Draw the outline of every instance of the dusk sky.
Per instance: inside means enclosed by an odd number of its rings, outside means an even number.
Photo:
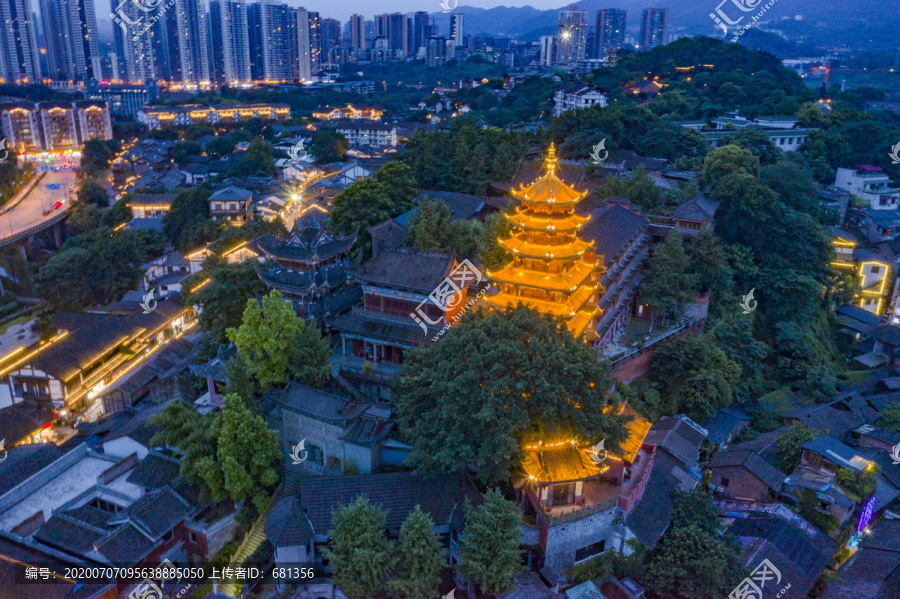
[[[341,0],[337,2],[333,0],[287,0],[288,4],[294,6],[303,6],[311,10],[319,11],[323,17],[339,19],[343,22],[349,19],[350,15],[357,13],[363,15],[369,20],[376,14],[381,14],[391,12],[405,12],[409,13],[418,11],[437,12],[441,11],[439,0],[389,0],[382,2],[373,2],[369,0]],[[471,6],[481,8],[491,8],[499,6],[530,6],[543,10],[557,8],[566,5],[565,1],[557,0],[509,0],[505,1],[491,0],[459,0],[461,5]]]

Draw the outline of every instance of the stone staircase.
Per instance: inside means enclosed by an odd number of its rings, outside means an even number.
[[[266,539],[264,532],[265,521],[269,510],[261,514],[254,524],[246,537],[230,560],[229,565],[232,569],[240,566],[247,560]],[[219,587],[219,592],[232,597],[238,598],[242,597],[243,581],[223,579],[222,583]]]
[[[333,377],[336,383],[353,399],[359,402],[365,402],[369,400],[361,393],[357,387],[344,377],[337,370],[333,373]]]
[[[241,544],[229,562],[230,567],[235,568],[240,566],[253,555],[253,554],[266,539],[264,531],[266,518],[269,510],[281,498],[299,495],[302,478],[299,468],[293,465],[289,457],[285,456],[282,462],[282,480],[270,503],[269,507],[253,524],[247,536]],[[233,597],[240,598],[243,585],[240,581],[229,582],[224,580],[219,588],[220,592]]]

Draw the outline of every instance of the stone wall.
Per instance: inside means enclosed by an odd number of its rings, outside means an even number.
[[[612,509],[551,527],[548,532],[545,550],[545,565],[549,565],[558,572],[564,572],[575,564],[575,554],[577,550],[603,540],[606,541],[605,549],[615,548],[619,546],[623,527],[619,523],[623,516],[621,511],[617,507]]]

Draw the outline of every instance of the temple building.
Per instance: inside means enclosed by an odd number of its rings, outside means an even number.
[[[269,289],[277,289],[287,299],[298,303],[298,313],[305,317],[317,317],[346,311],[359,297],[358,289],[351,289],[345,286],[350,253],[358,235],[358,231],[345,235],[334,235],[327,226],[328,214],[320,211],[309,211],[296,220],[290,234],[284,241],[269,235],[262,236],[249,243],[247,247],[262,259],[262,263],[258,263],[257,272]]]
[[[353,307],[350,312],[338,316],[326,317],[325,322],[341,336],[341,357],[337,360],[341,373],[383,380],[390,379],[398,373],[407,351],[430,343],[459,313],[466,303],[467,289],[471,281],[460,279],[463,268],[451,254],[429,252],[405,248],[382,248],[361,268],[348,270],[348,275],[362,286],[363,305]],[[458,295],[450,308],[438,305],[433,298],[444,289],[450,289]]]
[[[529,549],[529,559],[560,572],[610,549],[625,551],[626,532],[619,524],[634,508],[642,497],[653,465],[656,448],[645,441],[652,425],[625,403],[604,407],[604,412],[615,412],[617,416],[632,418],[626,424],[627,437],[616,451],[597,450],[588,444],[580,444],[574,439],[549,440],[524,446],[524,455],[521,465],[524,476],[515,483],[524,513],[524,540]]]
[[[555,147],[551,145],[540,174],[530,184],[511,189],[512,196],[521,202],[521,207],[507,218],[514,232],[510,238],[500,240],[501,245],[513,256],[513,261],[498,271],[486,273],[492,282],[499,286],[499,293],[486,295],[485,299],[494,306],[502,308],[522,304],[565,319],[570,332],[577,337],[584,334],[588,340],[596,340],[595,326],[600,315],[598,300],[601,293],[600,276],[605,270],[594,250],[595,242],[581,239],[578,234],[590,220],[590,216],[576,215],[575,208],[589,194],[566,183],[557,173],[559,167]]]

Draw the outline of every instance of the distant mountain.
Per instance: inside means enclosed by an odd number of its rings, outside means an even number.
[[[775,5],[768,9],[760,20],[771,28],[784,29],[783,24],[808,42],[830,46],[843,44],[860,47],[872,44],[882,47],[894,39],[894,48],[898,45],[896,35],[900,27],[900,13],[897,9],[897,0],[776,0]],[[615,7],[628,10],[628,30],[635,34],[639,31],[642,10],[652,5],[669,8],[669,33],[722,37],[722,33],[709,16],[718,7],[720,0],[700,0],[688,2],[681,0],[587,0],[574,3],[579,9],[588,11],[591,25],[598,9]],[[465,29],[467,33],[497,36],[509,36],[524,41],[532,41],[556,31],[559,10],[569,8],[572,4],[564,5],[554,10],[538,10],[531,7],[516,8],[506,7],[483,9],[465,6],[461,1],[458,11],[466,15]],[[757,14],[756,10],[743,13],[727,0],[721,9],[733,19],[745,14],[745,22]],[[444,35],[449,33],[450,14],[434,13],[434,17]],[[766,4],[765,0],[758,0],[760,9]]]

